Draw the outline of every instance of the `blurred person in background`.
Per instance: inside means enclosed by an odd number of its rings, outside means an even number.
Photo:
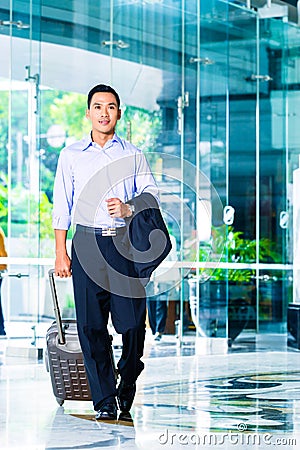
[[[0,264],[0,336],[5,336],[6,334],[4,326],[4,319],[2,307],[1,294],[1,287],[3,278],[2,277],[3,272],[7,270],[7,265],[5,264]],[[0,226],[0,257],[7,257],[7,253],[5,245],[5,235],[2,228]]]
[[[162,338],[166,325],[168,310],[168,301],[170,297],[170,294],[180,279],[180,270],[174,266],[168,267],[161,264],[153,273],[146,289],[147,295],[147,307],[149,324],[153,335],[154,341],[159,342]],[[172,245],[172,249],[164,261],[168,262],[177,262],[176,240],[169,230],[170,239]]]

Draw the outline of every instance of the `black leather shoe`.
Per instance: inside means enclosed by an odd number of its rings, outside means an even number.
[[[120,412],[118,419],[119,423],[120,422],[132,423],[133,425],[133,420],[131,415],[130,412],[122,411],[124,412]]]
[[[97,412],[95,418],[97,420],[116,420],[117,418],[117,407],[115,403],[114,403],[108,402],[110,403],[104,403]]]
[[[136,391],[136,383],[130,384],[127,383],[123,380],[121,380],[117,390],[117,396],[119,407],[122,412],[129,412],[133,403]]]

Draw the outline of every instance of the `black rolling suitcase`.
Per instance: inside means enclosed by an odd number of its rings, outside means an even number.
[[[83,357],[78,337],[76,319],[62,319],[60,313],[54,277],[54,268],[49,271],[50,287],[54,305],[54,309],[56,321],[52,323],[46,334],[46,346],[45,361],[47,370],[50,374],[52,385],[54,395],[59,405],[63,404],[65,400],[91,400],[91,395],[84,365]]]

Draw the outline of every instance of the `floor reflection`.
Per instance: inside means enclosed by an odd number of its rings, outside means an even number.
[[[294,413],[294,401],[300,401],[300,371],[292,371],[291,372],[259,373],[233,377],[214,377],[207,380],[197,380],[182,382],[162,383],[156,386],[144,387],[144,402],[136,416],[137,421],[147,416],[151,426],[164,425],[171,429],[185,428],[190,429],[202,428],[212,431],[225,431],[242,428],[249,431],[265,432],[271,429],[277,432],[298,430],[300,425],[300,416]]]
[[[82,407],[72,407],[72,403],[68,409],[61,407],[57,408],[55,415],[51,424],[45,449],[49,450],[76,449],[98,449],[109,448],[111,449],[123,447],[127,449],[137,449],[135,442],[135,431],[133,419],[126,414],[125,420],[123,416],[115,421],[96,421],[92,410],[81,411]]]
[[[9,357],[0,349],[0,449],[5,450],[20,448],[27,450],[109,449],[140,450],[177,450],[185,448],[254,449],[263,450],[280,446],[286,450],[300,448],[300,363],[299,352],[281,351],[231,352],[224,355],[195,355],[185,356],[175,343],[165,340],[157,345],[148,340],[145,353],[145,368],[138,380],[136,398],[130,415],[119,415],[118,421],[96,421],[91,401],[66,401],[62,407],[58,407],[53,394],[49,376],[43,364],[21,358]],[[256,340],[256,347],[266,348],[266,340],[260,342]],[[274,346],[274,339],[270,339],[268,346]],[[240,346],[245,342],[241,340],[234,345]]]

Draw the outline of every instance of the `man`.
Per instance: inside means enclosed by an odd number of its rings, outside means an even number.
[[[119,95],[112,87],[100,84],[91,89],[88,95],[88,107],[85,116],[91,121],[91,135],[63,149],[59,158],[54,186],[53,226],[55,230],[56,248],[55,275],[68,278],[72,273],[78,331],[97,420],[117,419],[117,402],[122,413],[129,413],[136,391],[136,381],[144,366],[142,360],[145,335],[145,316],[146,304],[144,287],[150,276],[154,258],[143,247],[144,239],[138,229],[139,224],[149,227],[148,212],[144,213],[140,205],[146,204],[145,211],[149,211],[148,204],[152,202],[157,204],[158,190],[145,158],[141,151],[125,140],[120,139],[115,132],[116,125],[121,116]],[[111,344],[107,328],[109,312],[116,331],[122,335],[123,349],[117,368],[121,378],[118,389],[109,351]],[[77,227],[72,243],[71,259],[66,248],[66,238],[71,222]],[[142,245],[144,252],[133,252],[129,241],[132,236]],[[136,216],[135,205],[141,209],[141,215]],[[129,223],[132,219],[133,225],[128,233]],[[156,210],[151,207],[150,211],[157,215]]]
[[[4,318],[2,309],[1,294],[2,277],[2,273],[7,269],[7,265],[5,264],[0,264],[0,336],[5,336],[6,334],[4,324]],[[5,236],[3,231],[1,227],[0,228],[0,256],[3,257],[7,257],[7,252],[5,246]]]

